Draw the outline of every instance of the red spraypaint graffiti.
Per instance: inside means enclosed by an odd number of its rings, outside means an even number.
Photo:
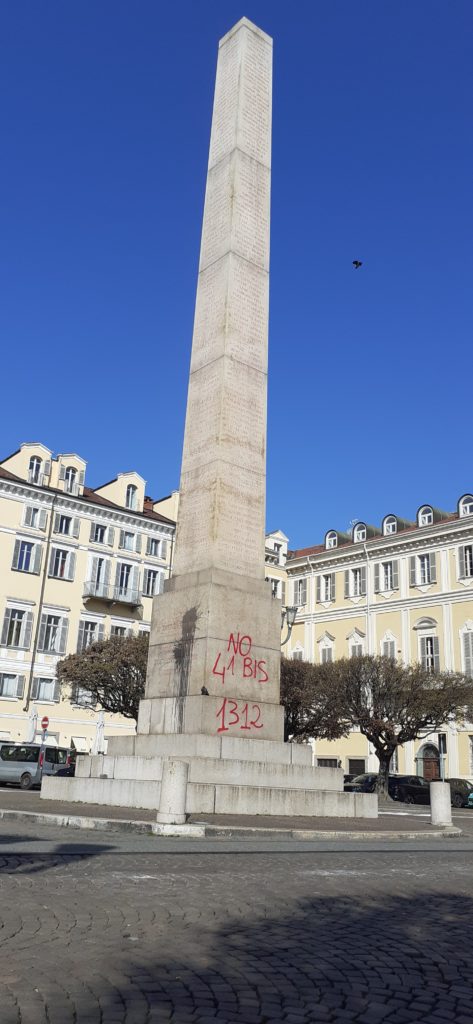
[[[219,733],[227,731],[233,726],[239,726],[240,730],[247,731],[253,728],[259,729],[263,727],[261,720],[261,709],[258,704],[240,703],[232,699],[224,698],[222,703],[216,714],[217,719],[220,719],[220,725],[217,731]]]
[[[266,660],[254,658],[252,654],[252,638],[248,635],[243,635],[231,633],[228,639],[226,650],[218,653],[211,673],[220,677],[224,686],[227,674],[242,679],[250,679],[262,684],[266,683],[269,678],[266,668]]]

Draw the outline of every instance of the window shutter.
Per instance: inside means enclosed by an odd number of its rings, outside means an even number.
[[[119,547],[122,548],[124,547],[124,530],[120,530],[119,537]]]
[[[22,626],[22,645],[24,649],[29,650],[31,645],[32,634],[33,620],[33,613],[28,611],[24,617],[24,620]]]
[[[139,588],[140,576],[140,571],[138,566],[134,566],[132,572],[132,585],[131,589],[135,592],[138,592]]]
[[[75,566],[76,560],[76,552],[70,552],[67,559],[67,566],[66,564],[67,573],[66,577],[69,581],[74,579]]]
[[[158,586],[157,591],[159,594],[163,593],[164,587],[164,573],[159,573],[158,576]]]
[[[473,677],[473,632],[470,631],[464,634],[463,638],[464,652],[464,671],[466,676]]]
[[[395,641],[384,641],[383,646],[383,656],[389,658],[395,659]]]
[[[116,563],[115,580],[115,586],[119,588],[120,582],[120,576],[121,564],[123,563],[118,562]]]
[[[59,533],[60,515],[59,513],[55,513],[54,521],[54,525],[53,529],[55,533]]]
[[[440,669],[439,645],[439,641],[438,637],[433,637],[433,644],[434,666],[434,671],[438,672]]]
[[[144,570],[143,583],[143,590],[145,595],[150,596],[149,594],[148,585],[149,569],[145,568]]]
[[[135,552],[137,553],[141,553],[141,535],[142,534],[138,533],[135,536]]]
[[[39,633],[38,648],[40,651],[44,651],[45,640],[45,636],[47,623],[47,613],[42,613]]]
[[[151,545],[152,538],[148,536],[147,538],[146,549],[146,555],[150,555]]]
[[[465,551],[464,547],[459,547],[458,551],[459,573],[459,579],[465,578]]]
[[[46,460],[44,466],[44,476],[48,478],[50,477],[51,473],[51,460]]]
[[[320,604],[321,598],[321,578],[318,576],[316,579],[316,602]]]
[[[40,573],[42,557],[42,548],[40,544],[36,544],[34,548],[34,556],[33,569],[33,573],[38,574]]]
[[[362,566],[361,569],[361,595],[366,595],[366,566]]]
[[[282,581],[281,588],[281,597],[282,605],[285,606],[286,598],[286,585],[285,581]],[[160,581],[161,588],[160,593],[163,589],[164,579],[164,574],[161,574]]]
[[[411,588],[416,586],[416,556],[410,556],[409,561],[409,578]]]
[[[84,649],[85,629],[85,621],[80,621],[79,625],[78,636],[78,642],[77,649],[80,653]]]
[[[109,546],[113,546],[114,544],[114,534],[115,532],[113,527],[109,527],[108,529],[108,533],[107,540]]]
[[[433,551],[429,556],[430,570],[430,583],[437,583],[436,560],[436,555]]]
[[[68,620],[66,617],[62,617],[61,620],[58,639],[57,648],[57,653],[64,654],[66,650],[68,627]]]
[[[94,556],[92,559],[91,572],[91,580],[95,585],[97,582],[97,576],[98,570],[99,558]]]
[[[60,466],[59,475],[59,482],[64,481],[65,477],[65,466],[63,465]]]
[[[53,576],[54,569],[54,565],[55,553],[56,549],[52,547],[50,554],[49,565],[48,574],[49,576]]]
[[[336,601],[336,573],[334,572],[332,573],[331,574],[331,601],[334,602]]]
[[[22,698],[24,694],[25,680],[25,676],[20,674],[17,678],[17,695],[16,693],[17,698]]]
[[[75,539],[79,538],[80,528],[80,520],[78,517],[74,517],[76,518],[73,518],[72,527],[72,534]]]
[[[1,645],[2,647],[6,646],[7,642],[12,609],[8,608],[5,611],[1,639]]]
[[[110,561],[107,559],[105,560],[104,569],[104,583],[106,587],[108,587],[110,582],[110,577],[111,565]]]
[[[46,529],[47,521],[47,512],[45,509],[41,509],[43,510],[40,510],[39,521],[39,528],[44,531]]]
[[[424,668],[426,667],[427,650],[426,649],[426,637],[420,637],[420,644],[421,662]]]
[[[307,601],[307,580],[303,579],[305,580],[302,580],[301,591],[301,603],[302,605],[306,605]]]
[[[164,540],[161,543],[161,557],[164,559],[168,558],[167,557],[167,542],[168,541]]]
[[[375,564],[374,569],[374,591],[375,593],[379,593],[380,589],[379,576],[380,578],[380,568],[379,564]]]
[[[104,638],[104,625],[103,623],[99,623],[97,633],[97,641],[99,642],[103,640]]]
[[[350,583],[349,570],[345,570],[344,577],[344,595],[347,599],[350,595]]]
[[[399,589],[399,560],[393,560],[392,565],[392,572],[393,590]]]
[[[95,523],[92,521],[90,525],[90,528],[89,541],[92,542],[94,541],[95,531]]]
[[[25,506],[24,521],[24,525],[27,526],[31,526],[32,514],[33,510],[32,506]]]
[[[79,487],[83,487],[84,486],[85,476],[85,471],[83,470],[82,469],[79,473]]]
[[[32,683],[31,698],[33,701],[38,699],[39,683],[39,678],[35,676]]]
[[[58,680],[54,681],[53,696],[52,698],[54,702],[59,702],[60,698],[60,684]]]
[[[18,568],[18,564],[20,548],[20,540],[15,540],[13,557],[12,566],[13,570]]]

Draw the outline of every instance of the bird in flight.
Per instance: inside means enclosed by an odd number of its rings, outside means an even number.
[[[354,269],[359,269],[362,265],[362,261],[356,259],[352,261]]]

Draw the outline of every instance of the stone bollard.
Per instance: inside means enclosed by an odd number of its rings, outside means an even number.
[[[161,785],[159,809],[157,815],[157,822],[164,824],[183,824],[186,819],[185,809],[187,785],[189,766],[188,762],[170,758],[163,762],[163,771]]]
[[[449,783],[438,781],[433,781],[430,784],[431,824],[441,826],[452,826],[451,801],[451,791]]]

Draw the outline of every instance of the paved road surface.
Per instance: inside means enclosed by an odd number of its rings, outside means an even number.
[[[473,839],[385,843],[297,843],[292,840],[167,840],[149,836],[88,833],[0,822],[0,1016],[1,1024],[206,1024],[302,1024],[313,1021],[366,1024],[414,1022],[472,1024],[473,1008],[471,949],[473,925]]]

